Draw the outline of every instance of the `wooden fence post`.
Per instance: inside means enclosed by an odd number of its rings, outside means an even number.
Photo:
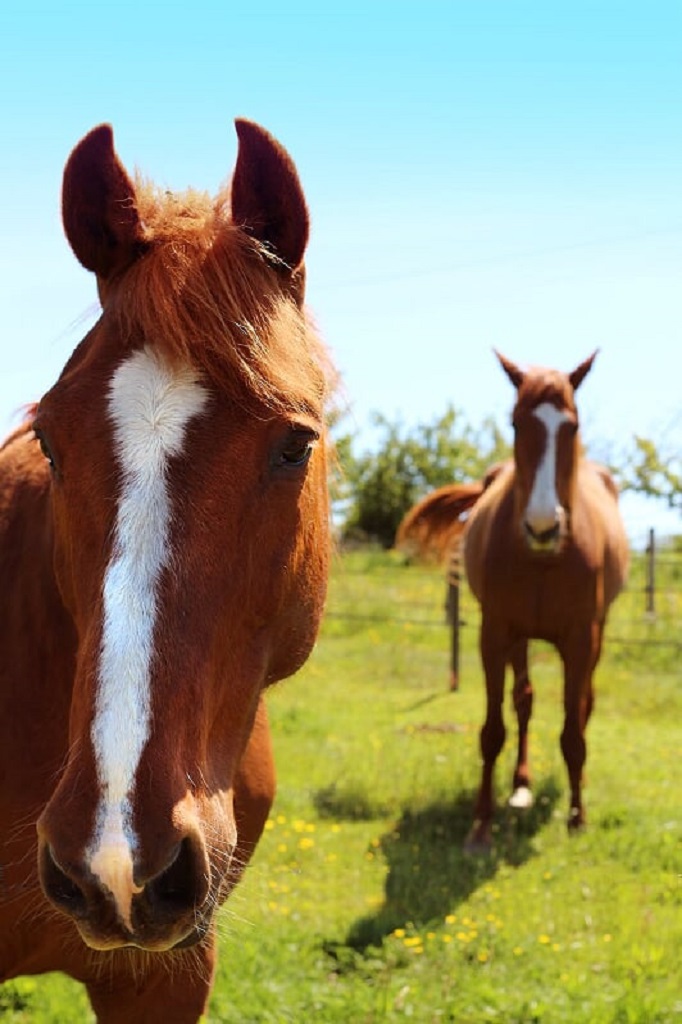
[[[450,691],[455,691],[459,689],[459,631],[460,623],[459,602],[461,567],[461,542],[459,538],[452,549],[448,565],[447,578],[446,619],[451,627]]]
[[[649,538],[646,550],[647,555],[645,592],[646,596],[646,614],[653,618],[655,615],[655,540],[654,529],[650,527],[649,534]]]

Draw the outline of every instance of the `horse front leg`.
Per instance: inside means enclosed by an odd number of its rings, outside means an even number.
[[[514,674],[513,701],[518,723],[518,742],[516,764],[514,772],[512,794],[509,801],[509,806],[516,809],[529,809],[533,804],[529,766],[528,743],[528,731],[533,705],[533,691],[528,672],[528,641],[524,639],[516,642],[511,651],[509,659]]]
[[[471,852],[487,852],[492,844],[492,821],[494,810],[493,784],[495,763],[504,744],[506,733],[503,717],[504,686],[506,659],[504,649],[500,644],[499,632],[484,616],[481,627],[480,640],[480,650],[485,676],[487,715],[480,733],[480,748],[483,761],[481,779],[475,810],[475,820],[464,847]]]
[[[586,820],[582,797],[583,771],[587,753],[585,734],[594,703],[592,676],[600,655],[603,627],[602,623],[592,623],[577,635],[573,636],[568,644],[562,646],[561,653],[564,664],[564,725],[560,740],[562,752],[567,769],[570,789],[570,806],[567,824],[570,832],[584,827]]]

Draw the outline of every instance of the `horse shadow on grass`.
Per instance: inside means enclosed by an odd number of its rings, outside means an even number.
[[[451,801],[439,801],[419,810],[405,809],[393,828],[380,838],[378,848],[388,865],[383,904],[374,912],[359,919],[351,927],[343,944],[327,944],[326,951],[336,960],[344,948],[363,954],[369,947],[377,947],[396,929],[411,925],[418,928],[438,919],[442,920],[480,886],[494,878],[502,866],[519,867],[535,854],[534,838],[552,817],[560,792],[558,782],[550,776],[536,788],[534,807],[521,812],[508,807],[497,808],[493,848],[487,855],[473,855],[464,851],[465,840],[471,827],[475,793],[467,791],[461,792]],[[328,791],[321,810],[330,812]]]

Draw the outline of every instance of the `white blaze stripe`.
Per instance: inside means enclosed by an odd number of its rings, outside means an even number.
[[[157,612],[157,585],[161,571],[169,563],[168,538],[171,515],[166,476],[169,459],[181,451],[188,422],[203,410],[208,396],[191,369],[173,369],[148,348],[137,351],[118,367],[111,381],[108,412],[114,426],[115,449],[122,475],[112,552],[103,583],[103,629],[92,737],[101,789],[96,829],[90,849],[90,868],[114,895],[123,921],[130,927],[130,905],[134,890],[132,867],[135,841],[131,823],[130,799],[137,767],[150,730],[150,672]]]
[[[544,424],[546,431],[546,446],[537,469],[526,512],[526,520],[538,531],[551,528],[556,521],[559,502],[556,487],[557,436],[560,425],[569,418],[567,414],[559,410],[550,403],[541,403],[532,413]]]

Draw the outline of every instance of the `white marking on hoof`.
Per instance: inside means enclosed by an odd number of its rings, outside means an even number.
[[[518,786],[509,799],[509,806],[515,809],[524,810],[530,809],[533,806],[534,800],[532,792],[528,786]]]

